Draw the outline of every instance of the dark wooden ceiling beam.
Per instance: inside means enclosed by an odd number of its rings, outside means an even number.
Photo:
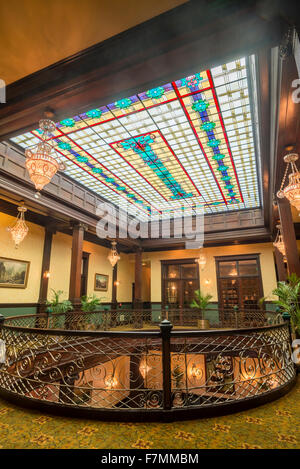
[[[278,111],[278,138],[277,143],[276,166],[275,170],[276,172],[274,193],[276,193],[280,188],[281,183],[286,165],[283,160],[284,155],[291,152],[296,152],[300,154],[300,104],[293,98],[293,94],[296,90],[296,88],[292,86],[294,80],[298,79],[298,72],[296,62],[293,54],[289,54],[286,58],[282,60],[282,73],[280,97],[280,105]],[[299,98],[299,93],[295,95]]]
[[[263,15],[254,1],[233,2],[228,0],[223,2],[211,1],[190,2],[146,22],[79,53],[9,85],[7,89],[7,103],[0,106],[0,140],[25,130],[29,130],[36,127],[46,108],[51,107],[55,112],[57,120],[86,110],[96,105],[104,105],[115,100],[192,73],[196,70],[212,67],[241,56],[246,56],[255,52],[264,47],[270,47],[280,43],[285,24],[276,12],[272,15]]]

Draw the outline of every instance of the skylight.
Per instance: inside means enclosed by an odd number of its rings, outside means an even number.
[[[131,214],[136,213],[141,220],[147,220],[151,212],[168,217],[173,210],[180,210],[183,206],[188,207],[187,213],[193,214],[196,207],[203,204],[205,213],[216,213],[260,206],[252,115],[254,103],[249,100],[249,70],[245,57],[210,70],[196,71],[194,75],[165,84],[136,95],[119,100],[106,106],[100,105],[82,114],[60,121],[57,125],[57,130],[51,139],[67,167],[65,173],[108,200],[124,208],[129,205]],[[39,142],[39,131],[35,130],[10,139],[24,149]]]

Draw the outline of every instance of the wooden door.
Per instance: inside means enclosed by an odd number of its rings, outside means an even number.
[[[234,307],[238,307],[238,311],[250,311],[260,309],[259,301],[263,296],[263,292],[260,267],[259,258],[258,254],[250,256],[220,257],[216,258],[217,266],[218,293],[219,299],[219,307],[224,317],[234,311]]]

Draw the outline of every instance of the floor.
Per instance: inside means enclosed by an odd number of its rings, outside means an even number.
[[[107,423],[99,421],[60,417],[43,414],[34,410],[25,410],[0,399],[0,448],[14,449],[37,448],[58,448],[125,449],[129,448],[162,449],[166,448],[173,449],[209,448],[240,449],[278,448],[283,449],[300,448],[300,375],[296,385],[289,394],[276,401],[254,409],[232,415],[214,418],[174,423]]]

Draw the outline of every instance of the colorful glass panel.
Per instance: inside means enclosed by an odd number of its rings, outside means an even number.
[[[67,166],[66,173],[100,195],[123,208],[129,206],[131,212],[146,220],[151,212],[162,217],[185,206],[188,213],[193,214],[196,206],[204,205],[205,213],[214,213],[260,206],[256,160],[259,149],[254,143],[254,126],[252,115],[256,113],[255,100],[249,100],[250,68],[246,59],[242,58],[204,72],[198,71],[193,75],[148,90],[143,93],[118,100],[106,106],[96,102],[94,108],[76,116],[66,118],[57,123],[57,129],[51,139]],[[34,146],[39,140],[39,130],[33,131],[10,139],[23,148]]]

